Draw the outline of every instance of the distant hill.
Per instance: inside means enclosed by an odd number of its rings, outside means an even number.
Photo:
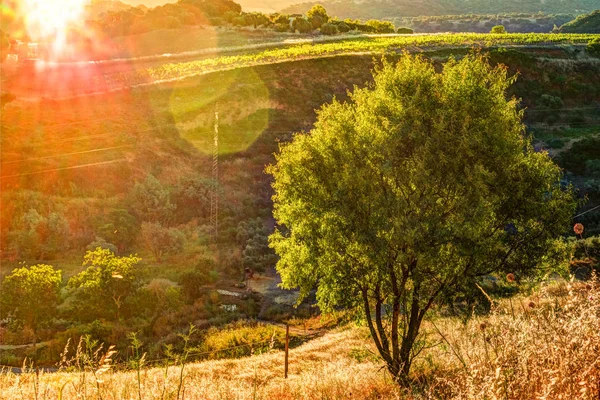
[[[473,14],[522,13],[533,13],[542,12],[546,14],[564,13],[577,15],[587,13],[600,8],[600,0],[506,0],[500,1],[478,0],[423,0],[419,1],[407,0],[325,0],[297,4],[285,8],[281,11],[289,14],[306,12],[313,5],[319,3],[323,5],[331,15],[343,18],[374,19],[426,16]]]
[[[558,29],[558,32],[565,33],[600,33],[600,10],[596,10],[589,14],[579,16],[579,17],[574,20],[563,25]]]
[[[123,2],[114,0],[93,0],[90,4],[86,6],[86,18],[92,19],[96,19],[103,13],[111,11],[116,12],[124,11],[130,9],[132,6]]]
[[[122,0],[122,2],[128,5],[132,6],[136,6],[143,5],[149,8],[151,8],[169,3],[174,3],[178,1],[176,0]]]

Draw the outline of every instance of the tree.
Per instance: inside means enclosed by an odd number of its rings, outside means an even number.
[[[107,318],[120,319],[122,315],[121,311],[123,306],[136,292],[139,288],[139,282],[137,266],[141,259],[135,256],[118,257],[108,249],[97,248],[93,251],[88,251],[84,257],[83,265],[86,269],[69,280],[68,287],[75,290],[75,296],[78,300],[78,307],[86,313],[83,319]]]
[[[179,229],[163,227],[160,223],[143,222],[141,229],[141,239],[144,247],[152,253],[157,262],[161,262],[164,255],[169,254],[173,254],[179,252],[183,249],[184,237]]]
[[[333,35],[338,33],[338,27],[335,25],[330,23],[326,23],[322,25],[320,29],[323,34],[326,35]]]
[[[311,32],[312,28],[312,23],[303,18],[295,18],[292,23],[292,27],[293,31],[297,31],[300,33],[306,33]]]
[[[61,270],[55,270],[52,266],[41,264],[28,267],[24,267],[14,270],[11,275],[7,276],[2,283],[0,289],[3,318],[8,314],[32,330],[34,339],[33,344],[35,349],[38,330],[52,320],[56,315],[56,309],[60,299],[60,287],[62,280]]]
[[[502,25],[496,25],[491,29],[490,33],[495,34],[506,34],[507,32],[504,26]]]
[[[141,218],[154,222],[160,222],[165,223],[171,220],[173,213],[177,206],[171,202],[171,191],[169,187],[161,183],[157,178],[152,175],[148,175],[146,179],[143,183],[136,183],[134,187],[131,195],[135,213]]]
[[[312,134],[297,134],[291,143],[282,146],[274,164],[266,169],[274,178],[274,215],[279,225],[269,242],[280,257],[277,268],[285,288],[300,288],[300,302],[316,287],[319,306],[326,311],[341,306],[362,308],[374,342],[390,373],[401,383],[407,384],[411,364],[422,348],[417,340],[421,323],[440,295],[474,286],[475,279],[495,272],[532,273],[555,237],[564,231],[575,209],[572,190],[560,187],[561,171],[545,153],[536,153],[525,136],[517,99],[506,100],[505,91],[513,81],[503,67],[491,67],[484,57],[472,54],[460,61],[450,60],[438,74],[430,61],[404,54],[396,66],[385,63],[376,70],[374,83],[367,88],[354,90],[349,103],[334,102],[321,108]]]
[[[329,21],[329,17],[326,10],[322,5],[318,4],[316,4],[306,13],[307,17],[311,20],[314,18],[318,18],[321,20],[321,24],[326,23]]]

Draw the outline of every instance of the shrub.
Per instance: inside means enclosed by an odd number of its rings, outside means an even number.
[[[335,25],[330,23],[326,23],[321,26],[320,31],[325,35],[333,35],[338,33],[338,27]]]
[[[340,22],[337,24],[337,28],[339,32],[344,33],[349,32],[351,29],[349,25],[344,22]]]
[[[413,34],[414,32],[414,30],[410,28],[402,27],[401,27],[397,29],[397,33],[400,34]]]
[[[496,25],[491,29],[490,33],[495,34],[503,34],[508,33],[503,25]]]
[[[600,56],[600,38],[595,38],[588,43],[586,50],[590,55],[599,56]]]

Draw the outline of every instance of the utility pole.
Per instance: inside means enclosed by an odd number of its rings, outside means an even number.
[[[211,204],[210,213],[211,237],[210,237],[212,244],[217,245],[218,237],[218,225],[219,203],[219,150],[218,146],[219,136],[219,116],[218,111],[215,111],[214,140],[212,171],[212,185],[210,199]]]

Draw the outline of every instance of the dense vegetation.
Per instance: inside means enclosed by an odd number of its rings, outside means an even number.
[[[560,33],[600,33],[600,10],[597,10],[589,14],[578,16],[575,20],[561,26],[556,31]]]
[[[273,229],[270,180],[263,172],[264,166],[272,162],[278,141],[288,141],[294,132],[311,129],[316,109],[336,96],[346,100],[346,90],[371,80],[372,55],[342,55],[338,57],[296,61],[228,70],[176,82],[89,97],[31,102],[12,99],[2,109],[2,274],[6,276],[23,261],[28,265],[49,264],[63,273],[61,301],[55,317],[35,333],[45,347],[38,352],[39,361],[55,362],[69,336],[74,340],[86,333],[101,341],[118,345],[121,350],[128,347],[127,332],[138,331],[150,358],[163,356],[164,344],[182,345],[177,336],[190,322],[202,327],[219,325],[238,318],[257,317],[279,320],[294,314],[289,306],[275,304],[259,296],[243,300],[218,295],[217,288],[229,288],[244,276],[244,267],[269,271],[277,261],[267,244],[267,237]],[[555,159],[569,171],[567,179],[578,185],[580,197],[588,196],[590,206],[600,201],[600,181],[594,162],[600,159],[592,150],[598,146],[576,145],[580,139],[592,140],[599,122],[600,72],[596,63],[581,58],[583,47],[520,49],[500,48],[491,50],[491,62],[508,64],[511,74],[521,74],[509,93],[523,99],[526,121],[539,146],[556,152]],[[101,297],[82,292],[80,283],[65,284],[90,266],[88,251],[94,253],[98,247],[111,250],[120,258],[137,253],[140,260],[133,268],[133,292],[118,301],[106,300],[108,314],[96,315],[94,306],[73,311],[78,299],[83,304],[99,304]],[[218,248],[210,244],[210,221],[211,161],[214,112],[218,104],[220,119],[221,216]],[[26,344],[32,341],[34,333],[21,322],[1,328],[5,343]],[[600,214],[597,210],[576,219],[584,224],[586,237],[600,231]],[[593,243],[577,250],[578,267],[587,270],[597,262],[585,259]],[[469,49],[440,50],[427,53],[437,59],[469,53]],[[5,351],[3,363],[19,364],[29,348],[12,355]],[[234,313],[220,308],[221,303],[238,305]],[[378,45],[378,41],[357,41],[362,46]],[[501,40],[517,40],[518,36],[508,36]],[[319,53],[319,45],[306,49]],[[87,273],[86,282],[96,279]],[[306,307],[297,311],[307,316]]]
[[[416,32],[422,33],[435,32],[467,32],[488,33],[494,25],[504,25],[509,33],[527,33],[531,32],[540,33],[547,33],[552,31],[553,29],[573,20],[575,17],[570,14],[549,14],[537,13],[533,14],[521,13],[511,13],[513,14],[470,15],[423,16],[410,18],[399,18],[393,20],[396,26],[407,26],[412,28]]]

